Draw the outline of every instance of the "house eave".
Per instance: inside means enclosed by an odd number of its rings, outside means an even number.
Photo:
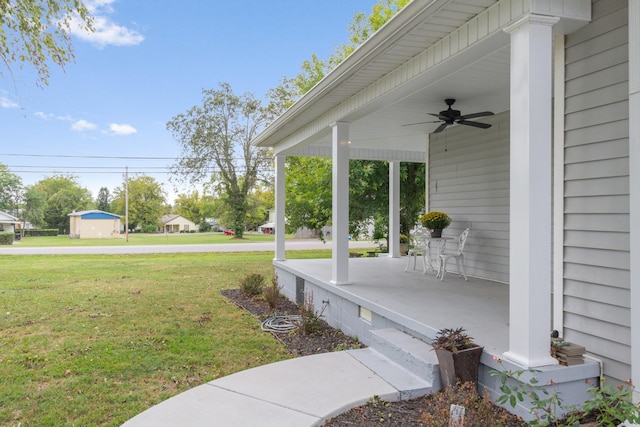
[[[296,128],[289,129],[286,125],[301,115],[320,99],[324,98],[350,77],[365,68],[380,54],[388,49],[400,40],[403,35],[428,16],[435,13],[445,4],[452,0],[414,0],[408,4],[338,66],[330,72],[307,93],[295,103],[254,139],[253,144],[262,147],[272,147],[295,130]],[[358,92],[360,88],[351,90],[347,89],[342,98],[346,99]],[[378,78],[373,76],[367,84],[373,84]],[[392,64],[386,72],[392,71],[396,66]]]

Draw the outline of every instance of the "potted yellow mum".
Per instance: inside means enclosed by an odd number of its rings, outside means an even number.
[[[423,226],[431,231],[431,236],[435,238],[441,238],[442,230],[450,225],[452,218],[443,212],[437,211],[432,211],[422,215],[419,219]]]

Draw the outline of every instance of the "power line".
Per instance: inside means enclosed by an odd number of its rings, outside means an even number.
[[[25,157],[35,157],[58,158],[72,158],[95,159],[113,159],[136,160],[178,160],[178,158],[172,157],[156,157],[134,156],[106,156],[84,155],[61,155],[39,154],[27,154],[5,153],[0,153],[0,156]]]
[[[33,165],[7,165],[8,168],[49,168],[72,169],[116,169],[122,171],[123,167],[121,166],[65,166],[39,165],[41,166]],[[143,166],[140,168],[149,169],[159,169],[170,170],[170,167],[164,166]],[[134,170],[137,167],[133,166]]]

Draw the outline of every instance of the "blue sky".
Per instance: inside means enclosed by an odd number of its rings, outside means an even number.
[[[227,0],[143,1],[125,0],[92,0],[85,3],[91,7],[96,18],[96,32],[90,35],[76,34],[73,41],[76,59],[62,70],[53,67],[48,87],[37,88],[34,70],[13,65],[12,76],[4,67],[0,71],[0,160],[29,185],[57,172],[76,175],[80,184],[90,190],[95,198],[100,187],[105,186],[111,191],[122,183],[124,169],[128,166],[131,176],[140,171],[163,183],[171,203],[175,193],[166,173],[158,173],[174,162],[164,159],[135,159],[135,157],[177,158],[180,154],[179,147],[164,126],[168,120],[201,102],[201,89],[216,89],[221,82],[228,82],[237,94],[250,92],[260,99],[285,76],[292,77],[299,73],[301,64],[314,54],[326,60],[339,44],[347,42],[348,26],[356,12],[369,13],[376,0]],[[178,192],[191,191],[182,187]]]

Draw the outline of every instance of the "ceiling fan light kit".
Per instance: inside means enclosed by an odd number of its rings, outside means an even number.
[[[434,131],[433,133],[438,133],[443,131],[448,126],[459,124],[485,129],[490,128],[492,124],[470,121],[470,119],[494,115],[494,112],[486,111],[464,115],[463,116],[459,110],[454,110],[451,106],[455,103],[455,99],[448,98],[444,100],[449,109],[441,111],[437,114],[433,113],[427,113],[430,115],[438,118],[440,120],[407,124],[402,126],[408,126],[429,123],[437,123],[442,122]]]

